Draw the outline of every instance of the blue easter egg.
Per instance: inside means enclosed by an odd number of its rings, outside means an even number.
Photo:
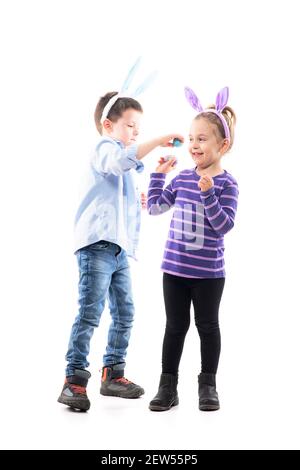
[[[182,145],[182,143],[178,138],[174,138],[173,141],[173,145],[174,147],[178,147]]]

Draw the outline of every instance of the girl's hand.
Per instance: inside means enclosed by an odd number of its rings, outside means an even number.
[[[162,136],[160,139],[160,146],[165,147],[173,147],[173,144],[169,141],[171,141],[176,138],[178,139],[182,142],[184,142],[184,138],[182,135],[178,134],[168,134],[170,135]]]
[[[213,179],[208,175],[204,174],[200,179],[198,183],[198,186],[202,192],[207,191],[213,187],[214,185]]]
[[[165,161],[163,157],[161,157],[158,163],[159,163],[155,171],[158,173],[162,173],[166,174],[175,169],[173,165],[175,162],[176,164],[176,157],[174,157],[167,161]]]
[[[143,192],[141,192],[141,203],[142,209],[146,209],[147,207],[147,195]]]

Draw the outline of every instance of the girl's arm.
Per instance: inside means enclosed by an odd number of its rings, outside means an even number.
[[[150,175],[151,178],[148,190],[147,201],[147,210],[150,215],[159,215],[167,211],[175,204],[175,200],[176,196],[173,190],[173,181],[164,189],[166,174],[174,169],[173,164],[175,162],[175,158],[170,160],[166,162],[161,158],[159,162],[159,166],[156,168],[156,172]]]
[[[201,191],[200,194],[201,200],[204,206],[205,213],[211,226],[218,235],[221,236],[225,234],[233,228],[234,224],[234,220],[237,208],[238,196],[239,192],[237,183],[231,183],[225,187],[220,196],[219,199],[216,197],[214,187],[213,187],[206,191]]]

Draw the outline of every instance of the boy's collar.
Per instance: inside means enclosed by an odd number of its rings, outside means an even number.
[[[125,144],[122,141],[107,134],[103,134],[102,136],[103,138],[107,138],[113,141],[114,142],[118,143],[123,148],[125,148]]]

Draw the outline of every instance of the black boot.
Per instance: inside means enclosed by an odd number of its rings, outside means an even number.
[[[100,394],[107,396],[111,396],[125,398],[137,398],[145,393],[143,388],[127,379],[124,376],[124,368],[125,364],[122,363],[109,366],[104,366],[102,370],[101,386],[100,390]]]
[[[154,398],[149,405],[150,410],[155,411],[164,411],[169,410],[173,406],[178,405],[179,401],[177,391],[177,387],[178,377],[179,376],[167,373],[162,373],[160,379],[159,387],[158,392]]]
[[[218,396],[216,389],[215,374],[204,373],[200,373],[198,377],[199,389],[198,388],[199,396],[199,409],[202,411],[211,411],[218,410],[220,407]]]
[[[77,409],[83,411],[87,411],[90,407],[90,402],[87,395],[86,390],[89,378],[92,376],[88,371],[84,370],[76,369],[74,375],[66,377],[64,385],[61,393],[57,401],[68,406],[74,409]]]

